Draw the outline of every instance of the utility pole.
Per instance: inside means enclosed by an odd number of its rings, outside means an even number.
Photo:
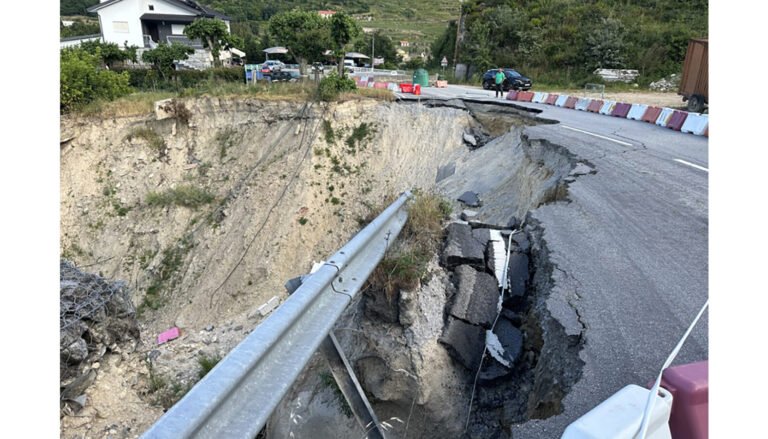
[[[373,72],[373,70],[375,67],[375,34],[372,33],[372,47],[371,66],[371,72]]]

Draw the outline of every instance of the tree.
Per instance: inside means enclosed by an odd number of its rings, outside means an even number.
[[[71,111],[97,99],[106,99],[111,100],[130,93],[132,89],[129,85],[129,76],[127,72],[118,73],[113,71],[105,70],[100,67],[101,62],[98,56],[90,53],[80,47],[61,50],[60,56],[60,108],[61,112]]]
[[[349,16],[342,12],[338,12],[330,18],[331,34],[331,38],[334,48],[334,53],[337,59],[340,77],[344,75],[344,68],[342,60],[346,51],[346,46],[359,35],[362,31],[359,25]]]
[[[272,16],[269,21],[269,33],[276,43],[287,47],[291,54],[299,61],[301,71],[304,72],[308,61],[321,59],[325,50],[327,50],[331,43],[328,21],[319,16],[316,12],[312,12],[295,9]]]
[[[210,49],[214,60],[214,65],[218,67],[221,63],[219,57],[221,49],[228,49],[234,46],[234,41],[231,36],[225,23],[221,20],[214,18],[198,18],[184,28],[184,34],[191,39],[200,39],[204,47]]]
[[[173,65],[174,61],[183,60],[187,59],[189,54],[194,52],[194,49],[182,44],[176,43],[169,45],[161,43],[157,48],[146,51],[142,54],[142,60],[153,65],[160,74],[163,79],[167,79],[173,69]]]
[[[112,69],[116,63],[127,61],[137,62],[137,46],[129,46],[124,49],[120,49],[118,45],[114,43],[103,43],[97,40],[82,42],[80,47],[84,50],[100,58],[103,64]]]

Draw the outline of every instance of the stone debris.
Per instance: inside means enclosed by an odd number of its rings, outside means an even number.
[[[649,88],[654,91],[665,92],[669,92],[678,90],[680,82],[680,77],[676,74],[671,74],[671,75],[649,84]]]
[[[463,135],[463,141],[471,147],[477,147],[477,140],[474,135],[465,132]]]
[[[273,296],[270,300],[261,305],[257,310],[259,314],[263,317],[265,316],[275,309],[279,304],[279,299],[277,296]]]
[[[442,254],[442,264],[448,268],[452,269],[460,265],[469,265],[478,269],[483,269],[485,264],[484,257],[484,247],[472,236],[472,228],[468,225],[453,222],[447,228],[447,232],[446,247]]]
[[[474,218],[478,215],[478,212],[473,210],[466,209],[461,212],[460,218],[464,221],[468,221]]]
[[[449,163],[449,164],[439,167],[438,170],[435,181],[437,183],[455,174],[456,167],[454,162]]]
[[[472,191],[467,191],[461,195],[457,200],[461,202],[470,207],[480,207],[481,205],[479,197],[477,193]]]

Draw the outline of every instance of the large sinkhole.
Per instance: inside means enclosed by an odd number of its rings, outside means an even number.
[[[454,201],[454,214],[444,227],[442,243],[430,262],[427,274],[414,286],[389,292],[370,282],[333,329],[387,437],[443,438],[448,437],[489,438],[510,437],[511,425],[555,415],[562,411],[561,401],[581,374],[582,361],[577,357],[582,343],[580,335],[567,335],[561,325],[550,316],[545,303],[552,285],[552,271],[542,227],[528,212],[543,204],[567,200],[567,187],[577,176],[594,172],[590,163],[580,161],[561,146],[526,138],[522,128],[536,121],[516,110],[492,105],[457,101],[433,105],[452,105],[468,110],[476,123],[462,136],[470,152],[461,162],[444,164],[438,171],[435,186],[438,192]],[[323,356],[317,354],[273,415],[266,430],[267,437],[362,438],[371,429],[359,426],[328,370]],[[507,288],[500,297],[499,287],[506,260]]]
[[[358,295],[333,330],[388,437],[505,437],[510,425],[559,413],[562,399],[580,375],[580,336],[567,334],[544,305],[553,279],[543,227],[529,214],[542,204],[568,201],[568,184],[595,170],[564,147],[526,136],[526,126],[545,123],[519,107],[461,100],[408,102],[352,101],[331,104],[272,102],[240,98],[185,99],[188,118],[151,114],[110,118],[63,119],[61,158],[61,245],[63,258],[130,285],[133,304],[139,308],[142,345],[124,356],[125,367],[102,362],[87,405],[116,415],[106,420],[92,415],[89,422],[108,431],[113,423],[144,431],[160,415],[148,384],[150,373],[160,374],[171,383],[192,384],[198,368],[195,351],[211,356],[226,355],[263,317],[258,308],[272,299],[285,300],[285,281],[306,273],[313,264],[338,250],[360,227],[359,222],[389,195],[412,189],[438,193],[452,204],[453,218],[441,225],[439,246],[429,255],[426,275],[388,295],[372,285]],[[349,411],[322,356],[316,355],[271,417],[263,434],[276,438],[363,438],[366,434]],[[497,261],[490,242],[510,241],[509,288],[498,313]],[[155,346],[153,336],[173,326],[182,328],[184,351],[171,344]],[[62,435],[89,435],[78,418],[63,417]],[[129,376],[136,385],[125,391],[133,398],[119,398],[108,380]],[[501,350],[484,353],[487,331],[492,325]],[[481,205],[470,206],[476,193]]]

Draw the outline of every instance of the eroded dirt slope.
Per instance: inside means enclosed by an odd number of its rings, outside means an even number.
[[[180,392],[196,380],[199,359],[225,356],[262,318],[256,309],[272,297],[286,298],[284,281],[309,271],[314,260],[321,260],[343,244],[359,228],[358,220],[386,195],[408,189],[433,187],[439,167],[468,155],[461,136],[474,122],[467,112],[449,108],[428,108],[365,100],[330,105],[265,102],[254,100],[207,98],[182,102],[189,113],[161,120],[152,115],[114,119],[64,119],[61,138],[76,136],[61,149],[61,250],[64,258],[108,278],[127,280],[140,315],[141,342],[133,348],[108,353],[98,367],[98,377],[86,393],[88,400],[80,414],[62,417],[62,437],[135,437],[161,416],[164,399],[157,396],[169,389]],[[157,347],[155,335],[174,325],[181,329],[182,338]]]

